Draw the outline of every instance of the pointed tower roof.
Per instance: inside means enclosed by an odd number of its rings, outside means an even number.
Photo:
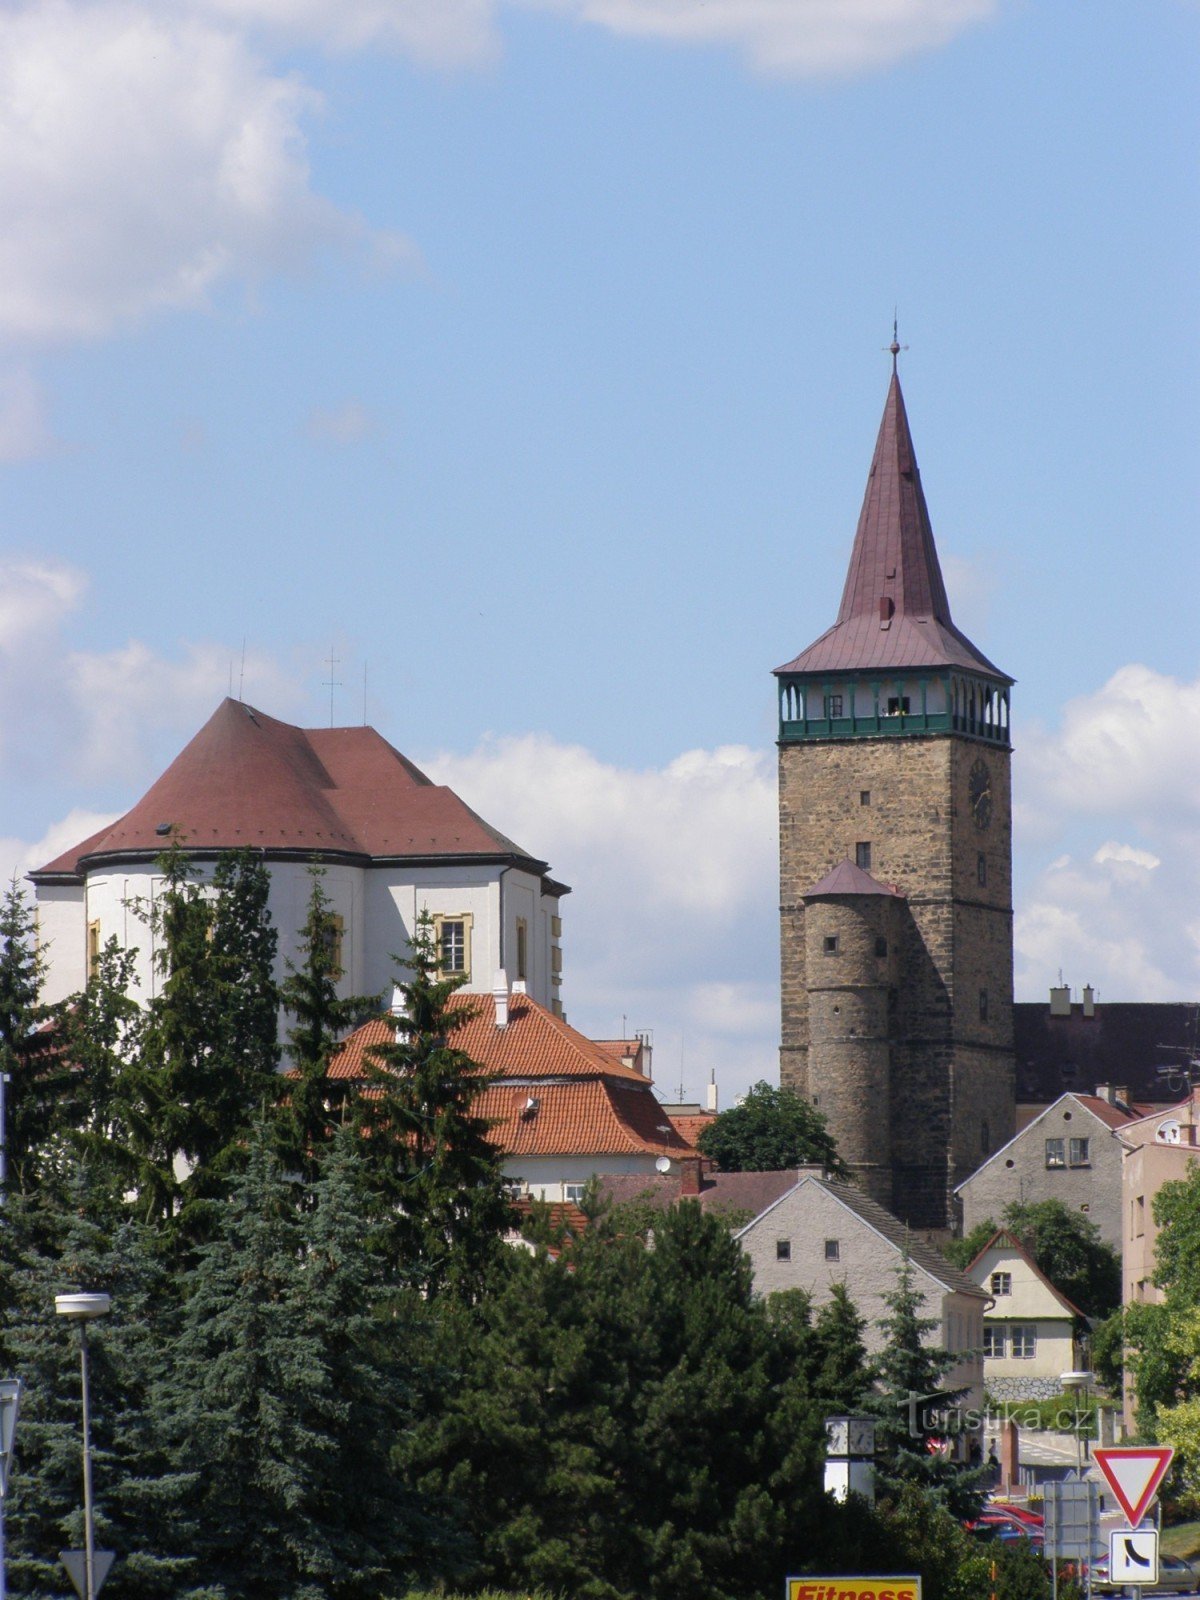
[[[885,885],[847,858],[845,858],[816,884],[803,892],[800,898],[806,901],[824,896],[867,895],[905,898],[894,885]]]
[[[782,674],[877,669],[960,667],[1011,683],[953,624],[914,451],[898,374],[893,371],[858,525],[837,622],[801,654],[775,671]]]

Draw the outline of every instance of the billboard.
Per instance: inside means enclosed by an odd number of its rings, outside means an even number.
[[[785,1600],[921,1600],[921,1580],[919,1576],[907,1575],[903,1576],[808,1576],[787,1578]]]

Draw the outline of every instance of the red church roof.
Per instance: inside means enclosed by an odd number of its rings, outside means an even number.
[[[493,1139],[510,1156],[647,1154],[678,1158],[693,1154],[652,1092],[651,1081],[620,1062],[527,995],[511,995],[507,1026],[498,1027],[493,998],[463,994],[458,998],[467,1015],[450,1036],[451,1045],[468,1053],[488,1079],[475,1105],[476,1113],[494,1122]],[[370,1047],[393,1042],[395,1025],[390,1016],[369,1020],[350,1035],[330,1068],[333,1078],[363,1078]]]
[[[898,375],[892,375],[836,624],[798,656],[775,671],[784,674],[872,669],[892,670],[955,666],[985,674],[1004,683],[1012,681],[979,652],[953,624],[914,451]]]
[[[155,856],[163,850],[168,825],[191,851],[212,852],[248,846],[276,855],[369,859],[486,857],[520,860],[538,874],[547,868],[481,819],[451,789],[435,784],[371,728],[302,729],[277,720],[238,701],[227,699],[136,805],[120,819],[30,875],[36,881],[78,877],[87,865],[110,859]]]

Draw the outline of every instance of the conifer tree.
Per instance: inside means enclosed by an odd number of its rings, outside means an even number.
[[[876,1391],[866,1406],[877,1414],[876,1484],[879,1497],[895,1499],[905,1484],[914,1484],[961,1519],[975,1515],[983,1498],[986,1469],[957,1463],[950,1452],[955,1438],[944,1439],[935,1414],[953,1406],[959,1394],[941,1389],[942,1380],[960,1358],[943,1348],[926,1342],[926,1336],[938,1326],[937,1319],[922,1316],[923,1298],[915,1282],[911,1260],[904,1254],[898,1267],[896,1287],[885,1299],[890,1313],[877,1324],[885,1335],[885,1345],[875,1361]]]
[[[38,1180],[40,1162],[48,1144],[78,1114],[69,1067],[56,1047],[52,1032],[44,1027],[55,1013],[40,1000],[45,958],[37,943],[36,918],[15,876],[0,899],[0,1072],[6,1073],[4,1138],[9,1188],[29,1192]]]
[[[248,1128],[278,1096],[279,1040],[279,990],[273,975],[279,939],[269,911],[270,875],[260,852],[245,849],[223,853],[214,870],[210,966],[217,1034],[213,1044],[216,1070],[210,1076],[207,1098],[212,1147],[208,1158],[216,1176],[233,1153],[242,1150]]]
[[[478,1065],[449,1041],[470,1010],[453,999],[463,979],[441,976],[429,915],[421,915],[405,962],[409,977],[399,987],[402,1008],[395,1018],[395,1040],[370,1050],[366,1076],[356,1104],[355,1122],[364,1136],[361,1159],[375,1203],[374,1243],[394,1265],[402,1264],[427,1296],[447,1290],[468,1297],[479,1293],[513,1217],[502,1178],[502,1154],[489,1137],[489,1124],[472,1109],[488,1081]]]
[[[248,1164],[223,1208],[220,1235],[199,1250],[171,1378],[172,1431],[179,1460],[197,1467],[198,1552],[205,1575],[232,1596],[253,1595],[256,1600],[371,1600],[396,1591],[438,1542],[438,1529],[391,1467],[391,1453],[408,1423],[412,1378],[412,1321],[425,1315],[415,1296],[385,1318],[375,1315],[379,1294],[360,1246],[364,1224],[353,1176],[358,1153],[350,1133],[330,1147],[313,1214],[297,1213],[262,1125],[252,1138]]]
[[[308,1193],[324,1149],[337,1126],[345,1120],[349,1084],[330,1076],[330,1066],[348,1029],[379,1006],[378,997],[358,996],[340,997],[337,985],[343,973],[338,958],[336,921],[322,883],[323,871],[314,867],[307,915],[300,941],[301,964],[288,963],[288,975],[280,987],[281,1003],[294,1024],[287,1031],[288,1076],[278,1114],[278,1142],[285,1170],[299,1172],[306,1181],[299,1192]]]
[[[872,1373],[863,1338],[867,1320],[859,1315],[844,1282],[836,1282],[831,1286],[830,1297],[820,1309],[814,1327],[816,1354],[812,1383],[814,1392],[826,1410],[854,1412],[863,1405],[872,1388]]]
[[[119,1209],[121,1200],[136,1180],[137,1164],[131,1153],[131,1128],[128,1103],[131,1073],[136,1074],[143,1016],[132,991],[136,951],[122,949],[114,936],[103,946],[84,990],[71,998],[62,1010],[60,1024],[61,1051],[76,1077],[76,1092],[84,1107],[70,1139],[72,1155],[86,1164],[93,1188],[93,1208]]]

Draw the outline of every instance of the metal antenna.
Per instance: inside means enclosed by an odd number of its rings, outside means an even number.
[[[364,660],[363,671],[363,704],[362,723],[364,727],[367,726],[367,664]]]
[[[328,660],[330,671],[330,677],[328,681],[328,686],[330,690],[330,727],[334,727],[334,688],[341,686],[340,680],[336,680],[333,675],[335,666],[340,664],[340,658],[335,657],[331,644],[331,654]]]
[[[244,677],[245,659],[246,641],[244,636],[242,643],[241,656],[241,662],[239,674],[239,692],[238,696],[239,702],[244,702]]]

